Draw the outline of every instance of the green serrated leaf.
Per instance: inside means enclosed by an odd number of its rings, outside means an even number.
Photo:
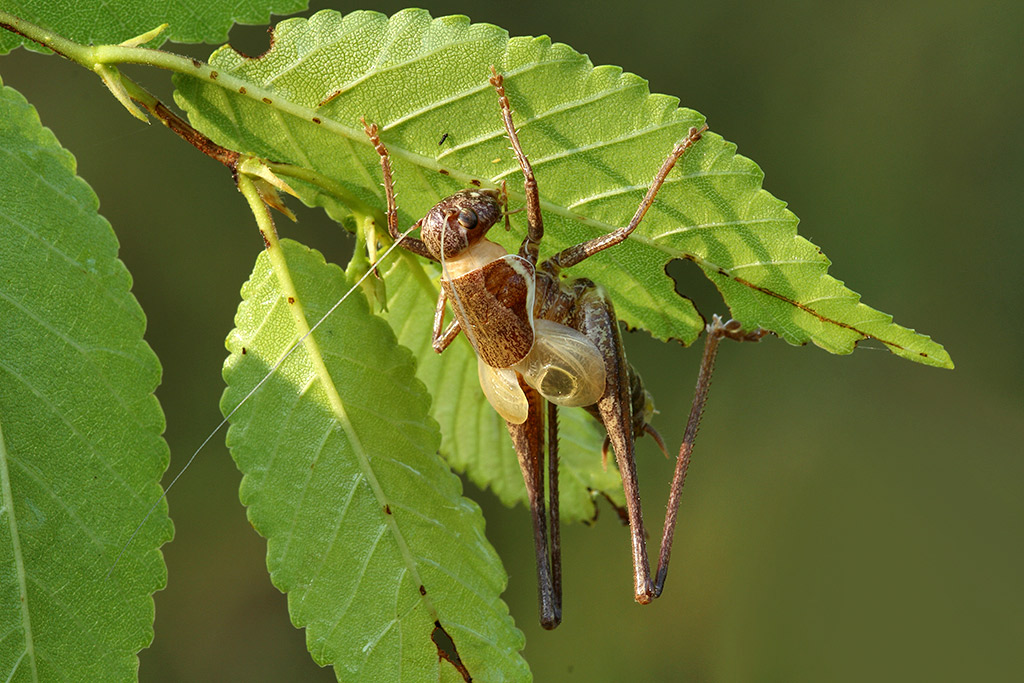
[[[159,547],[173,535],[163,503],[132,541],[109,578],[107,574],[128,536],[161,494],[159,479],[169,463],[162,412],[153,394],[161,374],[157,358],[142,338],[146,319],[130,291],[131,277],[117,257],[117,241],[109,224],[97,213],[98,199],[75,171],[75,160],[41,124],[36,113],[15,90],[0,88],[0,352],[0,634],[0,678],[9,681],[67,680],[108,681],[135,679],[138,668],[137,652],[152,641],[154,610],[151,594],[166,584],[166,570]]]
[[[155,47],[167,40],[188,43],[217,43],[227,40],[228,31],[235,23],[266,24],[272,14],[288,14],[305,10],[308,4],[307,0],[207,0],[203,2],[132,0],[102,1],[90,0],[77,0],[72,4],[50,0],[1,0],[2,9],[21,18],[52,30],[67,38],[85,44],[108,44],[119,43],[144,33],[164,23],[170,26],[150,45]],[[40,49],[35,43],[16,35],[0,31],[0,55],[22,44],[32,49]]]
[[[429,395],[414,375],[415,363],[409,351],[399,346],[388,324],[372,315],[358,290],[300,346],[232,417],[227,442],[244,477],[240,495],[255,528],[268,539],[268,565],[274,585],[288,593],[292,622],[307,629],[307,644],[317,663],[334,665],[340,680],[435,680],[454,672],[431,638],[437,620],[445,629],[474,680],[522,680],[530,675],[518,652],[525,644],[499,597],[507,582],[503,567],[484,535],[484,522],[477,504],[463,497],[461,483],[436,453],[440,437],[436,424],[428,417]],[[291,345],[351,288],[340,268],[326,265],[320,255],[295,242],[281,242],[284,267],[271,269],[266,251],[259,257],[252,278],[244,287],[224,374],[229,386],[221,403],[228,414],[286,353]],[[283,294],[278,278],[287,276],[296,286],[292,302]]]
[[[443,197],[477,179],[491,186],[507,180],[513,199],[522,202],[520,170],[510,153],[487,76],[490,64],[503,72],[524,149],[532,160],[544,202],[546,230],[544,255],[626,225],[668,150],[704,119],[698,112],[678,108],[678,99],[649,93],[645,80],[612,66],[594,67],[585,56],[545,38],[509,38],[502,29],[456,16],[433,19],[423,10],[405,10],[389,18],[371,12],[323,13],[278,24],[272,49],[256,60],[224,47],[213,54],[210,64],[251,84],[245,95],[191,77],[177,76],[178,98],[195,125],[221,143],[251,153],[312,168],[336,180],[371,207],[383,205],[376,157],[358,126],[360,116],[377,123],[392,154],[403,225],[410,225]],[[848,353],[862,339],[876,339],[901,356],[930,365],[953,367],[947,353],[929,338],[893,324],[890,317],[859,303],[859,296],[826,273],[829,262],[812,244],[795,234],[797,218],[761,187],[762,171],[718,135],[710,132],[679,162],[638,230],[628,241],[577,266],[571,273],[601,282],[611,293],[622,321],[662,338],[693,342],[704,324],[689,300],[678,296],[663,267],[673,259],[694,260],[720,289],[733,315],[748,328],[765,327],[793,344],[813,343],[834,353]],[[337,216],[345,211],[335,200],[305,187],[307,202],[326,205]],[[507,247],[515,247],[523,234],[521,224],[509,235],[495,237]]]
[[[506,180],[515,204],[522,201],[521,176],[509,152],[488,76],[491,63],[503,71],[524,144],[537,172],[547,224],[542,256],[626,224],[670,146],[703,118],[666,96],[649,94],[644,80],[613,67],[593,67],[586,57],[544,38],[512,38],[497,27],[471,23],[464,17],[431,18],[425,11],[407,10],[389,18],[374,12],[323,13],[278,24],[272,49],[255,60],[224,46],[210,60],[216,69],[239,79],[229,90],[207,81],[178,76],[176,97],[197,127],[228,147],[310,168],[338,182],[367,206],[383,208],[379,161],[358,124],[362,115],[381,125],[394,162],[402,227],[410,225],[441,198],[479,178],[489,185]],[[622,321],[660,337],[693,341],[704,323],[688,299],[679,297],[663,268],[673,257],[694,260],[716,281],[733,313],[748,327],[764,326],[793,343],[813,342],[833,352],[848,352],[865,333],[884,340],[901,355],[941,365],[950,364],[942,348],[861,304],[856,295],[825,274],[827,262],[810,243],[795,235],[796,218],[761,187],[761,170],[718,136],[709,134],[683,159],[634,237],[569,271],[602,283],[612,295]],[[442,450],[455,467],[508,502],[522,499],[524,491],[503,423],[481,402],[475,363],[459,343],[436,359],[428,344],[434,300],[420,288],[435,275],[425,265],[419,273],[402,275],[416,281],[415,302],[394,299],[403,283],[392,283],[389,320],[403,343],[416,350],[420,376],[434,395],[433,415],[443,427]],[[598,428],[577,411],[562,411],[563,464],[577,467],[567,478],[566,519],[592,518],[591,488],[622,499],[614,476],[600,468]],[[338,220],[348,217],[349,207],[314,186],[293,181],[307,204],[323,206]],[[521,214],[509,235],[498,229],[490,234],[509,248],[515,248],[525,231]]]

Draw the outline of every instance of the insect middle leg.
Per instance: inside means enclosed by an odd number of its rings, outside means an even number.
[[[629,224],[612,232],[565,249],[549,259],[550,264],[557,269],[570,267],[577,264],[599,252],[616,245],[627,239],[640,223],[650,207],[670,172],[677,162],[701,137],[708,128],[706,124],[699,128],[692,126],[683,140],[676,144],[656,174],[645,196],[641,202]]]
[[[534,531],[540,622],[545,629],[554,629],[561,621],[561,570],[558,501],[557,418],[553,409],[548,408],[548,466],[551,522],[550,536],[545,503],[544,430],[544,400],[536,390],[520,379],[520,385],[526,395],[529,408],[527,418],[522,424],[507,423],[526,486]]]

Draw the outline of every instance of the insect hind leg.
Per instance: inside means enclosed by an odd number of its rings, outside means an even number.
[[[571,292],[565,292],[565,298],[572,303],[554,307],[552,313],[565,311],[564,320],[559,320],[587,336],[598,348],[605,363],[606,383],[604,394],[591,409],[603,423],[615,455],[622,480],[630,529],[632,558],[634,566],[634,598],[641,604],[649,603],[655,596],[651,579],[646,546],[646,537],[635,464],[635,437],[633,429],[630,368],[626,360],[613,305],[602,289],[589,280],[580,279],[571,282]]]
[[[706,326],[706,339],[691,410],[678,456],[667,508],[654,587],[654,597],[661,596],[666,578],[682,491],[689,465],[694,443],[709,392],[712,373],[717,355],[719,342],[725,337],[738,341],[758,341],[769,332],[760,328],[747,332],[743,331],[741,323],[733,319],[724,324],[718,315],[712,315],[712,322]]]

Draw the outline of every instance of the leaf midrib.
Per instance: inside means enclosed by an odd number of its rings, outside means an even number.
[[[375,474],[363,445],[349,418],[345,405],[326,366],[324,355],[314,335],[310,333],[310,327],[299,295],[292,280],[288,261],[279,243],[269,250],[272,261],[277,261],[275,268],[283,296],[293,298],[294,302],[287,304],[296,327],[296,332],[302,339],[314,371],[326,393],[330,407],[335,419],[347,435],[360,470],[365,478],[381,510],[390,502]],[[406,540],[393,515],[384,515],[385,522],[399,550],[404,564],[418,585],[425,585],[419,574],[416,561]],[[439,621],[438,614],[428,595],[421,595],[420,599],[425,605],[434,621]]]
[[[12,669],[8,680],[12,680],[23,658],[28,655],[33,682],[39,680],[29,606],[27,587],[27,579],[15,512],[13,495],[8,464],[9,458],[2,427],[2,420],[0,420],[0,496],[2,496],[3,508],[7,510],[8,523],[20,599],[20,608],[24,632],[25,650]]]

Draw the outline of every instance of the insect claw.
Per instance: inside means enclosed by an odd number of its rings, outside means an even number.
[[[503,83],[503,76],[498,73],[494,65],[490,65],[490,70],[492,74],[489,81],[492,86],[496,88],[500,88]]]
[[[645,433],[649,434],[655,441],[666,458],[668,458],[669,454],[662,438],[655,428],[648,424],[644,424],[644,429]]]

